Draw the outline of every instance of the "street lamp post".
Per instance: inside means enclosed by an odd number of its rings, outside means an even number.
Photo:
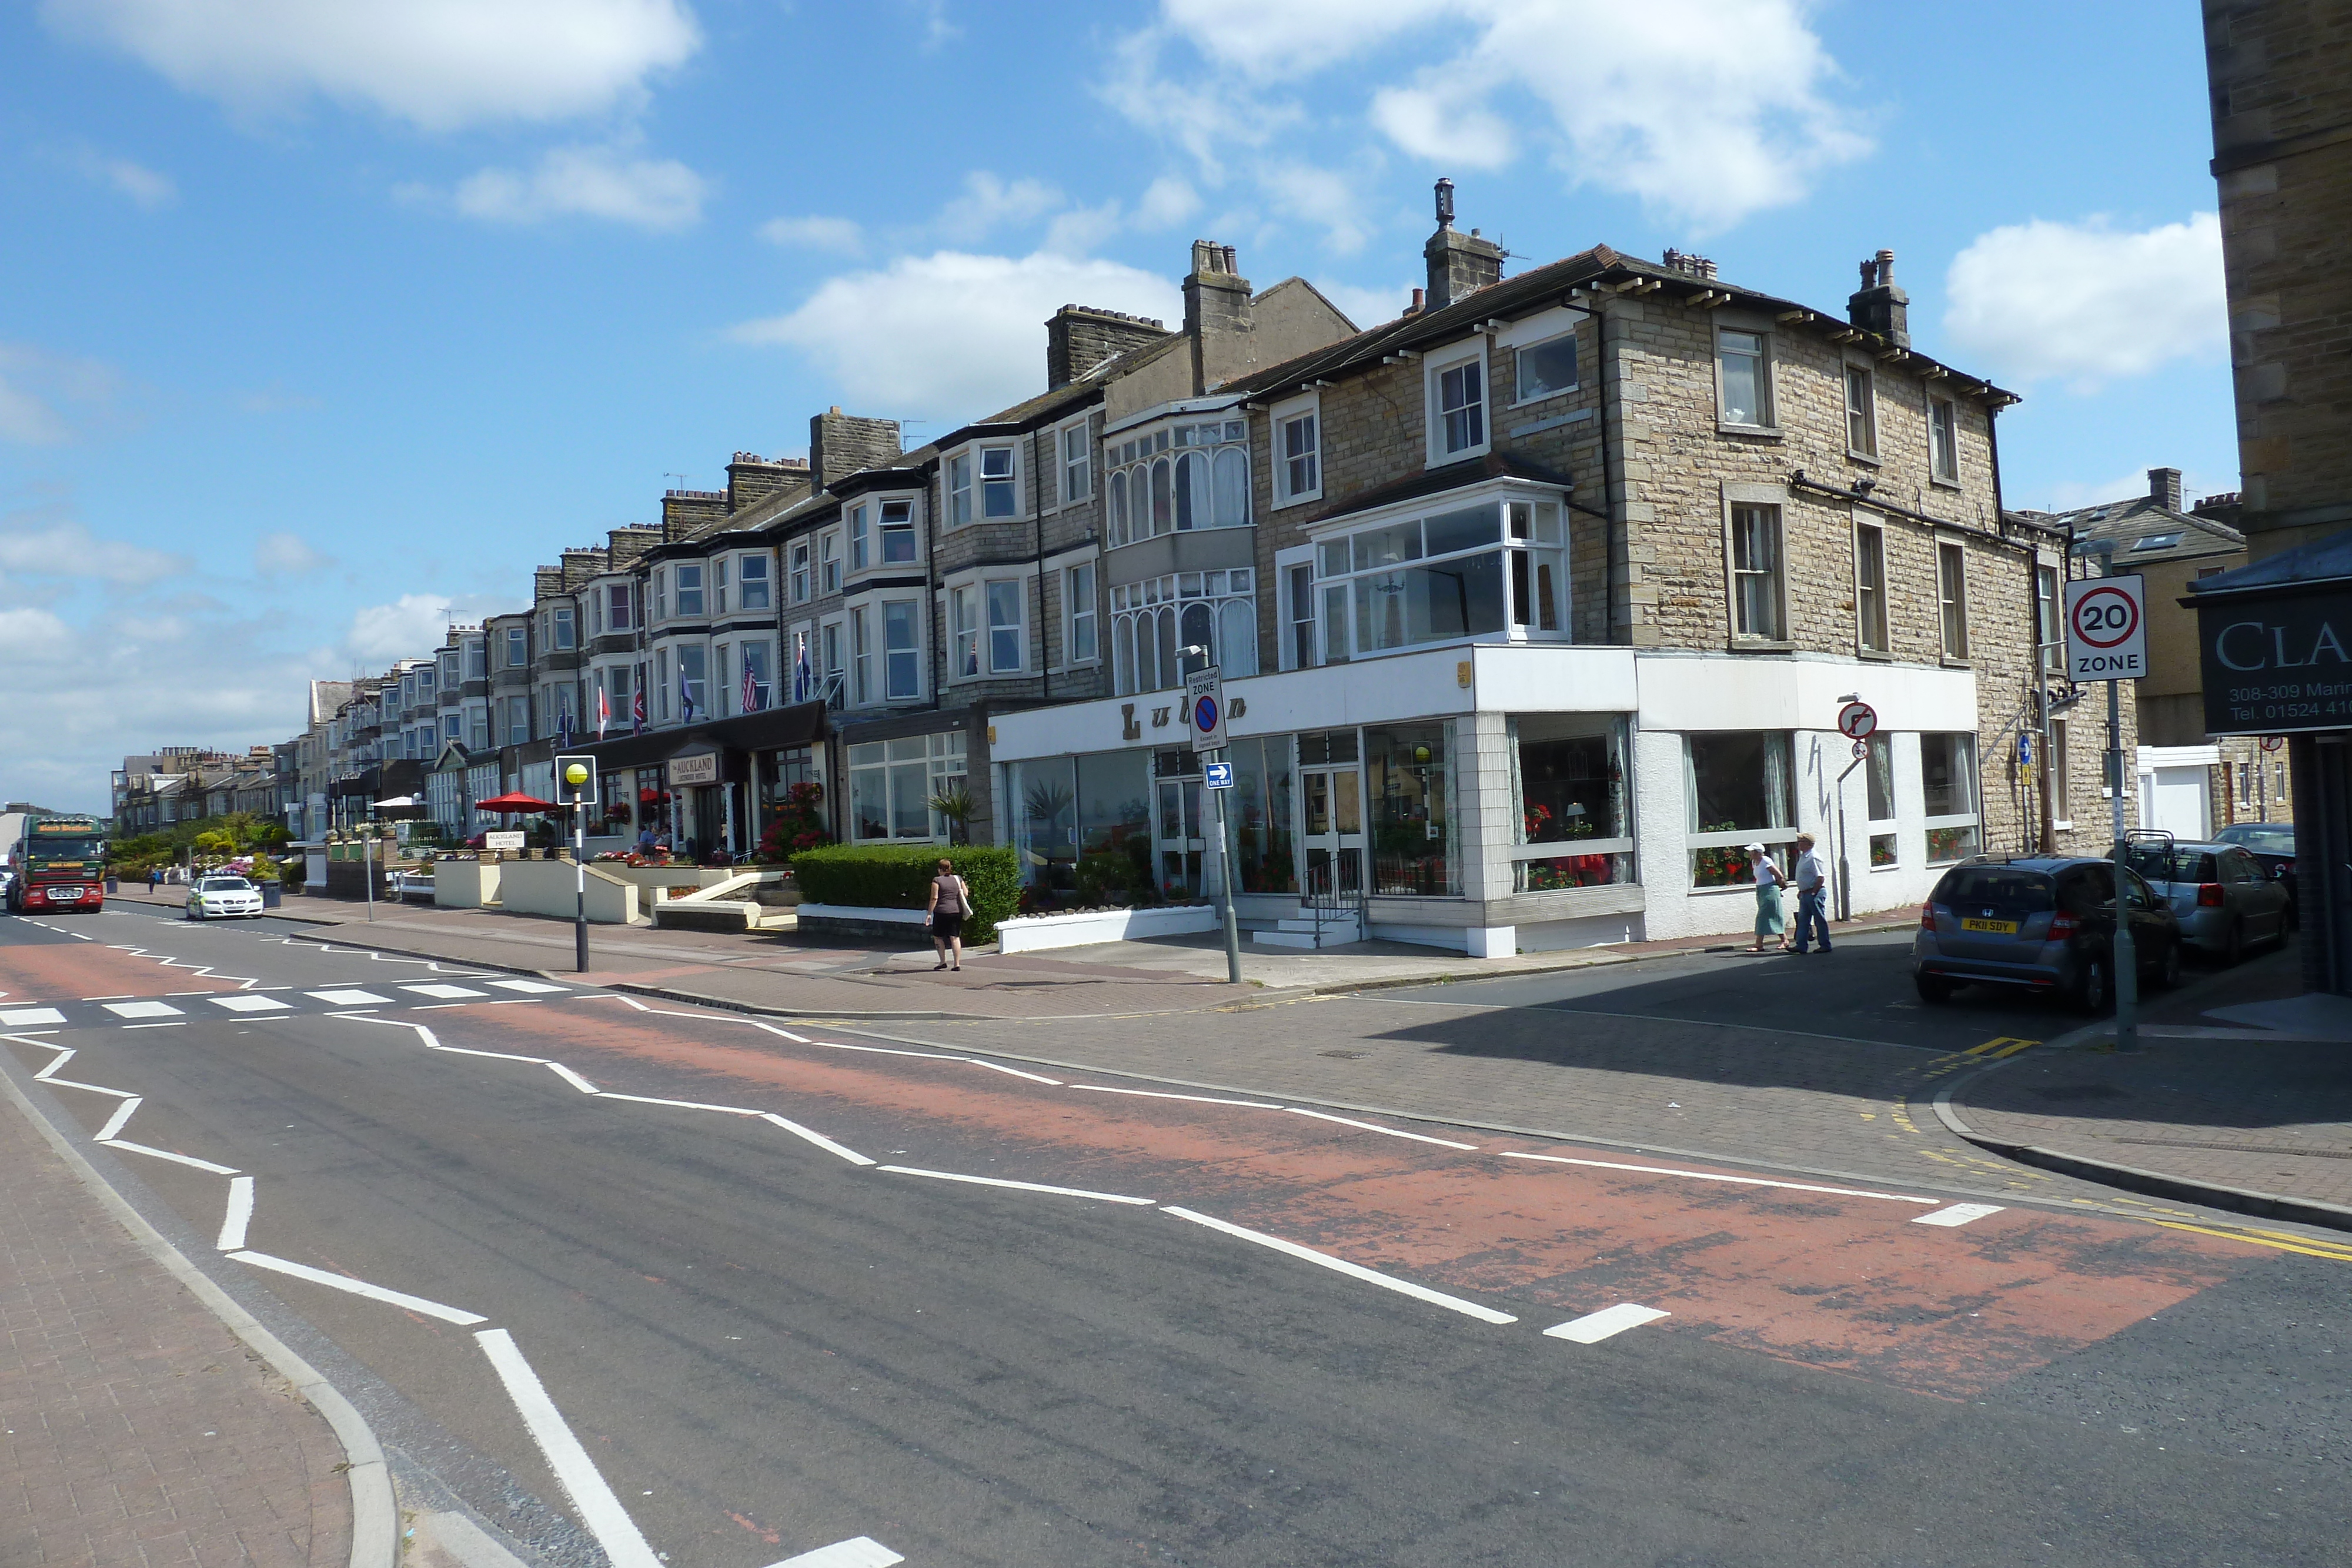
[[[565,768],[564,779],[569,787],[573,821],[575,879],[575,953],[577,972],[585,973],[589,967],[588,935],[585,907],[584,810],[582,788],[589,777],[587,767],[574,761]]]

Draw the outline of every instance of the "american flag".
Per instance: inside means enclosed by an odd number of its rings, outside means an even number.
[[[740,695],[741,711],[747,714],[758,711],[761,706],[759,700],[758,690],[752,662],[746,656],[742,664]]]

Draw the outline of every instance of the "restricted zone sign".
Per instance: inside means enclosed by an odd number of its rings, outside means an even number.
[[[2066,628],[2070,678],[2076,682],[2137,679],[2147,674],[2143,580],[2138,574],[2075,580],[2065,586]]]
[[[1218,750],[1226,745],[1221,671],[1213,666],[1188,677],[1185,694],[1185,716],[1192,750],[1197,751]]]

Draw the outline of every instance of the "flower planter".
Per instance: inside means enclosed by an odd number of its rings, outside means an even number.
[[[1214,904],[1102,910],[1071,914],[1017,917],[999,923],[1000,951],[1009,953],[1073,946],[1176,934],[1203,932],[1217,928],[1221,918]]]

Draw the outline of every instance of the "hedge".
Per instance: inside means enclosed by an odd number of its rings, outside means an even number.
[[[1015,852],[1009,848],[969,845],[889,844],[859,846],[833,845],[802,852],[791,857],[795,883],[806,902],[852,907],[924,908],[939,859],[947,858],[970,888],[973,908],[963,927],[966,941],[976,944],[994,939],[996,923],[1016,913],[1022,888]]]

